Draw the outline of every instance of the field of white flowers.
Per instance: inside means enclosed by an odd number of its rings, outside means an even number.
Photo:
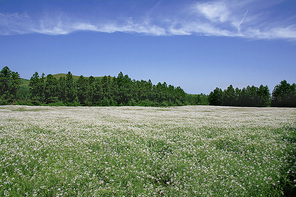
[[[201,106],[191,106],[164,108],[144,107],[58,107],[36,106],[0,106],[0,196],[153,196],[279,196],[284,195],[284,190],[296,184],[295,180],[291,180],[291,174],[295,173],[295,158],[296,108],[252,108]]]

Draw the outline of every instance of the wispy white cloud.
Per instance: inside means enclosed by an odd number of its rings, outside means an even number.
[[[248,11],[249,10],[247,10],[244,15],[242,19],[238,22],[239,21],[233,21],[232,24],[234,26],[237,28],[238,32],[241,32],[241,26],[243,23],[247,15]]]
[[[291,20],[283,19],[283,23],[280,18],[272,19],[270,15],[261,14],[267,9],[265,3],[262,11],[258,8],[257,1],[251,0],[244,1],[222,0],[216,0],[201,3],[199,2],[188,5],[179,10],[173,10],[164,16],[160,13],[153,13],[153,15],[145,16],[145,18],[141,16],[135,16],[127,18],[117,18],[109,19],[93,16],[89,19],[68,17],[66,12],[59,17],[49,16],[32,17],[27,14],[11,13],[0,13],[0,35],[7,35],[35,33],[53,35],[63,35],[78,31],[89,31],[110,33],[119,32],[143,34],[158,36],[183,35],[221,36],[230,37],[239,37],[253,39],[283,39],[296,41],[296,24]],[[270,2],[269,7],[276,6],[276,4]]]
[[[51,35],[63,35],[71,33],[78,31],[91,31],[109,33],[119,32],[132,33],[146,34],[159,36],[163,35],[167,35],[166,30],[159,26],[151,24],[146,21],[140,23],[136,23],[132,20],[128,19],[124,21],[112,21],[97,23],[93,21],[89,22],[81,22],[76,19],[72,20],[68,20],[63,21],[63,19],[59,17],[42,19],[34,20],[28,16],[15,13],[13,14],[4,14],[0,13],[0,35],[7,35],[22,34],[35,33]]]
[[[245,33],[244,37],[250,38],[263,39],[281,39],[296,40],[296,26],[294,25],[290,25],[292,26],[284,27],[277,27],[271,28],[267,30],[261,30],[257,28],[248,28],[246,32]]]
[[[215,1],[217,2],[199,3],[195,4],[195,9],[197,12],[198,13],[202,15],[206,18],[213,22],[226,22],[229,18],[229,11],[225,3],[220,1]]]
[[[191,25],[191,32],[199,33],[203,35],[213,36],[217,36],[240,37],[254,39],[286,39],[296,41],[296,27],[295,20],[279,19],[274,19],[271,15],[264,14],[264,12],[268,7],[276,6],[276,2],[271,1],[263,6],[261,11],[260,8],[260,2],[253,0],[243,1],[221,0],[211,1],[204,3],[194,3],[190,8],[192,16],[195,16],[195,25]],[[252,12],[248,12],[251,8]],[[269,14],[272,11],[268,11]]]
[[[1,35],[20,34],[30,33],[30,32],[32,28],[32,22],[29,16],[27,15],[21,15],[17,13],[12,13],[6,14],[0,13],[0,33]]]

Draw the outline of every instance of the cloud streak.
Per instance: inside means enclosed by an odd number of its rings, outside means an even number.
[[[27,34],[34,33],[50,35],[64,35],[79,31],[88,31],[110,33],[118,32],[142,34],[158,36],[187,35],[215,36],[230,37],[238,37],[252,39],[280,39],[296,41],[296,25],[292,20],[287,22],[286,19],[282,25],[280,20],[276,21],[258,14],[258,8],[255,9],[256,1],[250,0],[245,3],[234,3],[237,1],[225,0],[223,1],[212,1],[204,3],[194,3],[186,6],[179,10],[174,10],[170,13],[163,15],[157,12],[154,17],[150,15],[143,18],[142,16],[136,16],[125,18],[117,18],[109,19],[97,17],[93,17],[89,20],[81,18],[69,17],[66,12],[61,15],[64,17],[49,17],[41,16],[35,18],[27,14],[11,13],[0,13],[0,34],[4,35]]]
[[[220,23],[226,22],[229,18],[229,10],[224,2],[216,1],[218,2],[202,3],[198,3],[195,5],[195,9],[198,14],[200,14],[211,21],[212,22],[222,22]]]

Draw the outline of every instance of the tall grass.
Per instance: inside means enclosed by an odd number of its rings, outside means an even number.
[[[242,108],[203,106],[174,107],[170,108],[132,107],[68,107],[0,106],[0,196],[153,196],[275,196],[292,195],[295,190],[295,146],[296,109],[290,108]]]

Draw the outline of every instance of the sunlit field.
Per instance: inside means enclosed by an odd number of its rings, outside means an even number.
[[[153,196],[281,196],[296,184],[293,178],[295,167],[295,156],[296,108],[248,108],[204,106],[191,106],[164,108],[144,107],[58,107],[24,106],[0,106],[0,196]]]

